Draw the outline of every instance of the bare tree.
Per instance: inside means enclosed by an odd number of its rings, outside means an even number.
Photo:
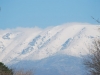
[[[95,18],[91,16],[91,18],[97,22],[98,23],[100,23],[99,19],[100,18],[96,19]]]
[[[84,64],[89,72],[88,74],[91,75],[100,75],[100,40],[95,40],[93,43],[93,45],[90,49],[89,47],[89,52],[90,52],[84,60]]]

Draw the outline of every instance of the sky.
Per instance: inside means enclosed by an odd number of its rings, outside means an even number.
[[[38,27],[45,28],[49,26],[54,26],[66,23],[70,23],[75,22],[83,23],[98,24],[98,23],[90,17],[92,16],[96,19],[100,18],[100,0],[0,0],[0,8],[1,6],[0,15],[0,29],[12,28],[21,27]]]

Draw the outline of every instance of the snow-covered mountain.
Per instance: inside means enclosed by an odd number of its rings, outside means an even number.
[[[86,55],[88,52],[87,46],[91,45],[92,41],[95,39],[100,38],[100,26],[98,25],[83,24],[77,23],[66,24],[53,27],[51,27],[44,29],[36,28],[38,27],[32,28],[20,28],[12,29],[0,30],[0,62],[4,62],[5,64],[9,66],[13,66],[18,68],[35,69],[35,74],[38,75],[84,75],[85,72],[84,65],[82,65],[82,60],[81,56],[84,55]]]

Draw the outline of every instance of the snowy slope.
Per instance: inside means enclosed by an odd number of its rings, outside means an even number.
[[[91,45],[92,41],[93,40],[100,37],[100,33],[99,29],[100,27],[99,25],[95,25],[85,24],[73,23],[75,24],[66,24],[53,27],[45,28],[47,29],[33,28],[18,28],[14,29],[0,30],[0,61],[3,62],[9,66],[14,66],[14,68],[17,64],[17,67],[24,68],[28,68],[26,69],[32,68],[36,69],[36,75],[60,75],[64,74],[71,75],[84,75],[84,68],[81,61],[82,61],[81,56],[81,55],[85,55],[89,52],[88,51],[86,46]]]

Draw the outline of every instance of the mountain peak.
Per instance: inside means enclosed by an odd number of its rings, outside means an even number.
[[[51,58],[56,58],[57,55],[57,58],[61,56],[59,55],[64,55],[73,57],[78,58],[82,55],[86,55],[88,52],[87,48],[85,47],[90,44],[91,44],[93,39],[100,37],[99,29],[100,27],[99,25],[81,25],[77,24],[73,25],[67,25],[63,24],[65,25],[61,25],[44,29],[34,28],[24,28],[16,29],[15,31],[12,29],[8,31],[4,30],[2,30],[2,34],[0,31],[0,61],[3,62],[8,65],[16,64],[20,62],[27,61],[39,61],[40,63],[40,64],[45,61],[46,60],[47,62],[51,60]],[[66,59],[62,59],[60,60],[64,60]],[[34,67],[36,67],[35,64]],[[42,62],[40,62],[41,60]],[[52,68],[51,66],[50,68]]]

